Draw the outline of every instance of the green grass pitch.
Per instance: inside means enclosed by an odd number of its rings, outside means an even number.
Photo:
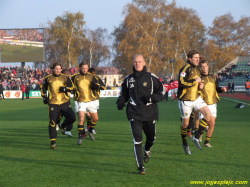
[[[146,172],[145,176],[138,175],[133,150],[133,142],[130,127],[126,117],[125,110],[117,111],[115,103],[117,98],[100,98],[99,121],[96,128],[95,142],[86,137],[81,146],[77,145],[77,122],[74,123],[74,127],[72,131],[73,138],[63,135],[58,130],[57,145],[57,150],[50,149],[50,142],[48,132],[48,107],[42,103],[42,99],[32,99],[28,100],[12,99],[0,101],[0,187],[7,187],[76,187],[126,186],[130,187],[145,186],[166,186],[170,187],[205,186],[190,184],[190,181],[234,181],[247,181],[249,184],[229,186],[249,186],[250,167],[250,135],[250,106],[240,109],[233,108],[238,103],[222,99],[218,106],[218,117],[214,134],[210,141],[213,147],[200,150],[190,141],[191,155],[186,155],[183,150],[180,132],[180,116],[177,101],[159,102],[160,117],[156,124],[157,130],[156,139],[149,163],[145,164]]]
[[[1,62],[40,62],[44,61],[44,52],[42,47],[24,46],[15,45],[5,44],[1,44],[0,47],[2,48],[1,57]]]

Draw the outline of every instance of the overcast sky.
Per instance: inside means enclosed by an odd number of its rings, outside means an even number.
[[[65,11],[76,12],[81,11],[84,15],[84,19],[86,22],[86,26],[93,31],[99,27],[108,29],[109,34],[123,21],[124,17],[122,14],[123,8],[127,3],[131,3],[133,0],[0,0],[0,29],[27,28],[37,28],[41,26],[43,27],[47,27],[47,22],[52,20],[52,23],[57,16],[61,16]],[[235,22],[239,20],[241,16],[250,16],[250,0],[176,0],[178,6],[190,8],[196,10],[203,23],[206,27],[211,26],[214,18],[230,12],[235,19]]]

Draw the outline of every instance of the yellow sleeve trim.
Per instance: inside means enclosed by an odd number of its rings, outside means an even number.
[[[180,80],[181,84],[188,86],[193,86],[194,84],[195,83],[191,83],[185,82],[185,81],[183,76],[180,76]],[[188,63],[182,71],[183,72],[187,73],[186,72],[187,68],[191,67],[190,66]]]

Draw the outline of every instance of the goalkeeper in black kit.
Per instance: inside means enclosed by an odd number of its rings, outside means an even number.
[[[117,106],[118,110],[122,110],[126,102],[128,102],[126,112],[127,110],[127,117],[130,123],[134,144],[134,151],[139,174],[144,175],[146,174],[143,162],[148,163],[151,153],[151,149],[154,143],[155,139],[155,120],[158,120],[158,108],[157,103],[164,99],[165,90],[162,84],[159,80],[153,73],[147,72],[145,58],[140,54],[134,56],[133,62],[134,64],[133,70],[133,74],[128,75],[123,81],[122,86],[121,93],[117,101]],[[146,142],[144,147],[142,151],[142,138],[143,140],[142,129],[146,136]]]
[[[76,119],[73,109],[71,108],[70,99],[68,92],[72,91],[73,89],[73,84],[69,77],[63,74],[61,74],[62,68],[62,67],[58,62],[54,63],[51,69],[52,69],[53,73],[47,76],[44,80],[41,86],[41,95],[43,99],[44,104],[49,104],[49,134],[51,142],[51,149],[56,149],[56,141],[57,135],[56,126],[56,122],[60,113],[62,113],[65,118],[64,122],[60,125],[63,130],[66,126],[71,126]],[[48,90],[48,94],[47,96],[47,92]]]

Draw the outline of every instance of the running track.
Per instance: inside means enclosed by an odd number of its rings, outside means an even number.
[[[225,99],[226,99],[238,102],[242,102],[244,104],[250,105],[250,96],[247,96],[246,93],[238,93],[228,94],[222,93],[224,94],[219,94],[219,96]],[[246,100],[244,101],[239,101],[241,100]],[[238,100],[235,100],[236,99]]]

